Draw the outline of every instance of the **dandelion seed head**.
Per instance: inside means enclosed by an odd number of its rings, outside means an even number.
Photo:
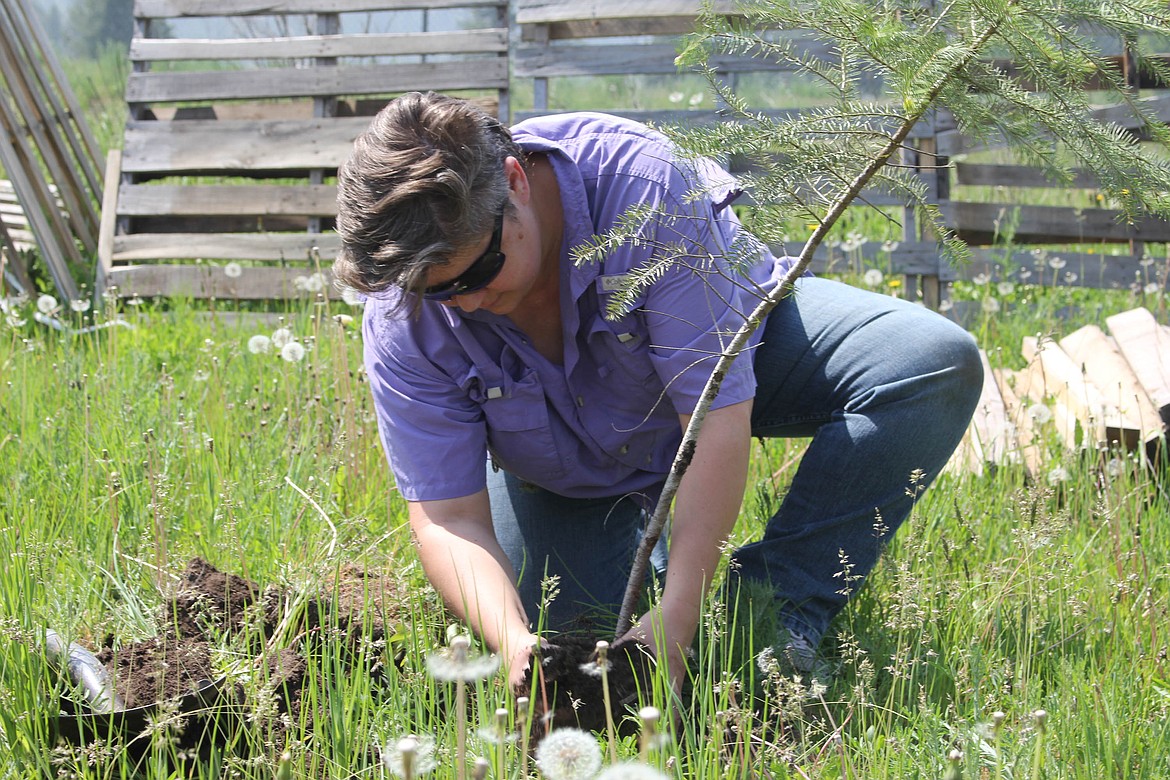
[[[1059,256],[1054,256],[1048,259],[1048,266],[1054,270],[1061,270],[1067,265],[1067,261]]]
[[[26,324],[26,320],[21,318],[14,313],[7,313],[5,316],[5,320],[7,325],[12,328],[19,328]]]
[[[890,253],[894,252],[900,245],[898,241],[894,240],[887,240],[882,243],[881,248],[883,252]]]
[[[984,286],[990,283],[990,276],[987,274],[981,273],[972,278],[972,283],[978,286]]]
[[[294,337],[292,331],[287,328],[282,327],[275,330],[271,336],[271,342],[274,347],[278,349],[282,349],[287,344],[293,341]]]
[[[1002,281],[997,284],[996,288],[999,294],[1006,297],[1012,295],[1015,291],[1015,283],[1008,281]]]
[[[1143,291],[1146,295],[1154,295],[1160,292],[1161,288],[1159,284],[1155,282],[1145,284]]]
[[[539,745],[536,752],[536,763],[543,774],[550,780],[590,780],[601,770],[602,758],[601,749],[595,738],[585,731],[573,728],[563,728],[551,732]]]
[[[224,265],[223,270],[226,277],[233,279],[240,278],[243,272],[243,269],[240,263],[232,261]]]
[[[700,105],[704,99],[704,95],[701,93],[695,93],[689,98],[688,103],[692,107]]]
[[[192,377],[193,381],[201,383],[207,381],[211,374],[205,369],[197,369],[193,372]]]
[[[281,358],[287,362],[292,363],[300,362],[305,356],[306,352],[304,347],[299,341],[290,341],[281,347],[280,354]]]
[[[1122,473],[1123,467],[1123,462],[1117,458],[1111,458],[1106,465],[1106,473],[1111,477],[1116,478]]]
[[[466,635],[459,635],[450,640],[449,647],[427,656],[426,665],[429,674],[437,680],[451,682],[459,681],[470,682],[488,678],[498,670],[500,662],[497,655],[469,655],[470,641]]]
[[[381,753],[383,764],[391,773],[398,777],[419,777],[432,771],[439,765],[435,753],[435,740],[427,735],[417,737],[410,735],[387,743]]]
[[[1154,263],[1154,259],[1149,256],[1143,256],[1139,263],[1140,267],[1151,267]]]
[[[365,300],[364,296],[357,291],[349,287],[343,287],[340,292],[341,299],[348,305],[353,306],[359,306],[364,304]]]
[[[1000,303],[998,299],[989,295],[981,301],[981,307],[984,312],[990,314],[998,313],[1000,310]]]
[[[347,327],[353,323],[354,319],[351,315],[343,314],[337,314],[333,316],[333,320],[338,323],[343,327]]]
[[[609,766],[598,776],[597,780],[668,780],[668,776],[658,769],[647,764],[631,761],[626,761]]]
[[[1044,424],[1051,420],[1052,413],[1048,406],[1042,403],[1036,403],[1031,405],[1027,409],[1027,414],[1037,424]]]
[[[954,304],[952,300],[948,298],[939,302],[938,311],[944,313],[953,310]]]
[[[683,92],[678,91],[674,91],[669,94],[668,98],[669,102],[674,103],[679,103],[683,101],[686,96]]]
[[[247,348],[250,354],[269,354],[273,345],[272,341],[268,336],[261,334],[251,336],[247,343]]]
[[[86,298],[78,298],[70,301],[70,309],[76,313],[83,313],[88,311],[91,307],[91,301]]]
[[[1050,485],[1058,484],[1067,481],[1069,478],[1069,473],[1067,469],[1061,466],[1057,466],[1048,472],[1047,476],[1047,480]]]
[[[325,276],[320,272],[315,272],[307,277],[304,284],[304,288],[306,292],[314,293],[321,292],[325,286]]]
[[[879,286],[884,279],[884,275],[880,269],[872,268],[866,271],[863,276],[863,281],[865,285],[871,288],[875,288]]]
[[[49,315],[56,311],[59,305],[57,299],[53,296],[49,294],[41,294],[36,301],[36,309],[42,314]]]
[[[294,289],[298,291],[305,291],[308,280],[308,277],[304,275],[299,275],[294,278],[293,283]]]

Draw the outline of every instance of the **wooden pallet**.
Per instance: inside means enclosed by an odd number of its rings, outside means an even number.
[[[14,263],[19,259],[21,244],[34,243],[61,296],[71,300],[81,295],[68,266],[85,266],[97,246],[98,203],[102,187],[98,148],[36,16],[24,0],[0,0],[0,79],[5,87],[0,93],[0,162],[11,182],[14,198],[6,203],[4,242]]]
[[[1020,349],[1028,364],[1021,371],[992,370],[984,357],[985,379],[982,395],[971,425],[947,469],[981,474],[989,467],[1020,467],[1031,479],[1042,478],[1050,466],[1050,445],[1055,439],[1065,452],[1110,451],[1138,453],[1147,464],[1165,463],[1165,440],[1170,419],[1170,333],[1147,309],[1139,308],[1107,318],[1109,335],[1095,325],[1085,326],[1057,341],[1025,338]]]
[[[286,0],[278,4],[253,0],[136,0],[136,31],[130,52],[133,68],[125,91],[130,114],[122,149],[109,154],[99,253],[99,285],[123,295],[258,298],[296,297],[296,278],[317,269],[326,273],[339,246],[332,228],[336,212],[335,176],[354,140],[388,99],[405,91],[434,89],[480,99],[491,111],[508,114],[507,4],[505,0]],[[240,38],[212,39],[181,31],[210,18],[241,30]],[[222,273],[226,261],[238,261],[239,276]],[[366,28],[398,30],[404,31],[360,32]]]

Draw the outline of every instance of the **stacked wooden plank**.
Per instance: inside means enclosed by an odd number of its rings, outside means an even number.
[[[515,0],[518,33],[513,44],[513,77],[532,86],[533,107],[512,111],[515,120],[562,110],[600,110],[647,122],[695,124],[725,121],[726,115],[711,94],[706,78],[695,72],[680,72],[675,60],[685,35],[692,32],[701,13],[717,13],[729,18],[737,16],[737,0],[647,0],[632,5],[624,0]],[[939,301],[939,282],[955,278],[940,258],[936,240],[926,233],[904,200],[876,189],[863,192],[864,202],[902,215],[903,234],[894,249],[883,249],[880,241],[859,247],[846,264],[841,252],[825,247],[814,261],[815,270],[848,270],[847,265],[878,264],[893,274],[902,275],[911,296],[922,279],[924,301],[933,308]],[[740,94],[747,92],[782,97],[798,87],[790,77],[795,70],[793,62],[763,57],[718,53],[708,63],[715,79]],[[944,118],[933,116],[913,129],[900,164],[912,168],[922,164],[921,175],[932,200],[942,197],[944,175],[933,165],[934,134],[953,125]],[[799,30],[768,30],[763,33],[793,46],[797,57],[835,58],[835,49],[821,38]],[[753,111],[780,118],[797,114],[804,109],[752,104]],[[750,165],[733,157],[723,161],[734,174],[746,173]],[[750,192],[740,203],[750,203]]]
[[[6,213],[4,242],[14,263],[19,255],[19,244],[32,238],[61,295],[69,300],[79,296],[78,287],[70,274],[69,263],[83,268],[96,249],[99,219],[97,206],[102,188],[98,147],[86,124],[67,82],[49,46],[46,35],[25,0],[0,0],[0,80],[4,88],[0,93],[0,162],[10,182],[21,217]],[[7,229],[11,216],[15,234]]]
[[[1043,475],[1049,462],[1053,440],[1060,442],[1064,451],[1107,451],[1137,453],[1149,464],[1165,462],[1165,439],[1170,421],[1170,332],[1146,309],[1138,308],[1106,318],[1109,334],[1093,324],[1085,326],[1058,340],[1024,338],[1021,351],[1027,365],[1019,371],[993,370],[985,363],[984,391],[970,427],[948,468],[982,474],[986,466],[1020,466],[1032,479]]]
[[[297,296],[296,278],[329,267],[339,244],[333,230],[336,169],[349,155],[352,142],[389,98],[406,91],[432,89],[480,99],[493,111],[508,115],[507,0],[172,0],[136,0],[136,30],[130,53],[133,69],[125,91],[130,113],[122,150],[109,155],[99,255],[99,285],[126,296],[187,295],[195,297],[280,298]],[[236,38],[211,38],[209,32],[228,28]]]

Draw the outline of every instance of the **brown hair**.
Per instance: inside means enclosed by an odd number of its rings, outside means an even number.
[[[380,292],[392,286],[418,291],[428,270],[447,262],[452,254],[478,242],[491,230],[494,219],[507,204],[508,185],[504,172],[504,161],[509,155],[524,163],[523,153],[499,121],[470,102],[444,95],[414,92],[395,98],[376,115],[369,128],[356,139],[352,154],[338,171],[338,214],[336,227],[343,244],[333,267],[336,280],[362,292]]]

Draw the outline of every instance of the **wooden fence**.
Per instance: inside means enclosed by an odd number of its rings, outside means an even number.
[[[932,202],[940,204],[946,225],[973,247],[973,263],[955,270],[940,260],[935,241],[908,207],[901,210],[902,235],[892,251],[877,241],[863,245],[848,254],[824,246],[814,261],[814,270],[870,266],[904,276],[909,296],[921,295],[926,304],[937,307],[944,283],[962,278],[1056,280],[1071,285],[1124,288],[1150,275],[1145,243],[1170,241],[1170,224],[1156,219],[1125,226],[1116,212],[1094,200],[1096,183],[1083,173],[1051,198],[1067,203],[1047,206],[1027,205],[1039,188],[1054,192],[1056,186],[1035,169],[1017,165],[977,163],[961,159],[951,168],[952,159],[987,150],[959,132],[947,113],[935,113],[915,127],[900,164],[918,167]],[[625,77],[628,84],[678,76],[673,60],[682,34],[692,29],[702,3],[685,0],[653,0],[632,4],[618,0],[516,0],[518,35],[513,47],[514,83],[531,82],[533,107],[512,112],[515,118],[568,109],[603,109],[645,121],[718,122],[718,108],[706,99],[691,107],[685,93],[663,94],[617,89],[617,96],[633,97],[629,104],[613,109],[614,95],[601,91],[599,104],[566,103],[566,95],[589,94],[580,83]],[[781,91],[787,74],[779,65],[752,58],[722,57],[711,62],[717,77],[742,93],[750,91],[750,81],[764,76]],[[1122,41],[1098,42],[1135,89],[1162,89],[1168,86],[1133,70]],[[1112,245],[1110,253],[1059,253],[1060,274],[1047,273],[1042,265],[1050,259],[1029,249],[1038,244]],[[1100,108],[1099,116],[1137,134],[1141,129],[1126,105]],[[1160,119],[1170,120],[1170,94],[1142,99]],[[817,45],[792,33],[783,33],[808,56],[827,56]],[[971,184],[996,193],[998,202],[976,202],[964,192]],[[901,206],[880,193],[865,193],[865,201],[895,211]],[[733,13],[735,3],[721,0],[712,7],[718,12]],[[996,248],[1010,228],[1012,249]],[[799,109],[763,109],[777,115]],[[737,160],[726,161],[735,173]],[[998,63],[1009,71],[1011,63]]]
[[[126,103],[130,117],[121,149],[108,156],[98,244],[98,286],[126,295],[176,295],[258,298],[295,296],[297,278],[328,266],[336,249],[334,176],[354,137],[389,96],[411,89],[436,89],[480,99],[499,115],[514,120],[558,110],[601,109],[648,121],[721,122],[699,76],[679,76],[674,60],[681,36],[692,29],[702,3],[695,0],[425,0],[137,0]],[[815,270],[874,267],[904,277],[908,295],[936,307],[949,280],[980,277],[1107,287],[1156,282],[1165,286],[1165,261],[1151,266],[1148,245],[1170,243],[1170,226],[1156,219],[1123,226],[1107,203],[1095,200],[1095,182],[1082,173],[1070,186],[1058,190],[1034,168],[978,161],[978,148],[941,112],[916,126],[900,164],[917,168],[950,227],[973,246],[974,262],[960,270],[947,267],[913,209],[874,191],[866,200],[896,213],[904,227],[894,250],[872,241],[848,252],[824,246],[815,261]],[[727,56],[713,62],[718,77],[743,91],[782,92],[791,73],[761,59]],[[1158,118],[1170,121],[1170,96],[1129,69],[1126,48],[1119,41],[1109,53]],[[1099,115],[1136,133],[1141,130],[1124,105],[1100,108]],[[210,18],[235,27],[239,35],[214,38],[194,25]],[[1053,243],[1082,247],[1054,259],[1028,250]],[[795,33],[784,33],[816,57],[828,55]],[[21,204],[48,219],[43,200],[21,198]],[[91,230],[81,226],[77,246],[88,251]],[[991,203],[969,196],[972,188],[995,194]],[[716,0],[715,10],[734,13],[734,0]],[[512,94],[531,94],[531,105],[517,106]],[[1008,249],[999,246],[1006,231],[1013,235]],[[1051,205],[1033,205],[1042,190]],[[763,107],[776,115],[801,110]],[[742,171],[739,160],[729,159],[732,172]],[[69,202],[58,215],[78,212]],[[3,0],[6,9],[25,0]]]
[[[288,0],[275,4],[261,0],[137,0],[126,98],[130,114],[122,149],[109,155],[99,251],[99,283],[124,295],[187,295],[196,297],[277,298],[298,295],[298,279],[318,272],[325,278],[339,244],[331,225],[336,214],[335,177],[356,136],[391,95],[413,89],[451,91],[482,100],[491,111],[508,115],[507,5],[503,0]],[[191,22],[209,19],[236,26],[241,36],[211,39]],[[395,32],[393,25],[405,14],[414,14],[424,31]],[[335,292],[327,282],[320,291]]]

